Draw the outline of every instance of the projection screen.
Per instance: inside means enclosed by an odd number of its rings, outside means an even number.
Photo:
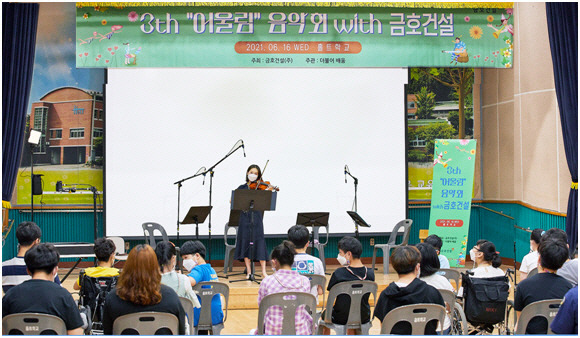
[[[355,225],[346,212],[352,210],[355,193],[353,178],[345,178],[344,168],[347,164],[351,174],[358,178],[358,212],[371,227],[358,229],[362,233],[379,233],[391,231],[394,225],[406,217],[405,90],[407,69],[241,69],[152,69],[135,69],[109,69],[106,88],[105,171],[105,224],[107,236],[141,236],[143,222],[156,222],[162,225],[170,236],[177,233],[178,186],[173,183],[193,175],[202,167],[210,168],[228,154],[238,140],[244,140],[246,156],[240,148],[215,167],[211,187],[213,211],[211,215],[212,235],[222,234],[229,217],[231,192],[243,183],[248,165],[257,164],[262,168],[269,159],[264,178],[279,187],[276,210],[264,212],[264,230],[266,234],[285,234],[294,223],[298,212],[330,212],[330,232],[354,234]],[[210,178],[208,174],[184,182],[181,188],[180,219],[185,216],[189,207],[209,205]],[[195,225],[181,225],[180,236],[195,235]],[[208,235],[209,220],[199,226],[201,236]]]

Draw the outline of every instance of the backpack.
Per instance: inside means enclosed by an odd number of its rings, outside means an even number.
[[[89,308],[92,316],[93,329],[100,329],[103,316],[105,298],[112,289],[116,287],[118,276],[110,277],[90,277],[85,275],[83,270],[80,274],[80,283],[81,289],[79,295],[79,304]]]
[[[462,273],[462,279],[464,304],[465,314],[467,319],[472,325],[483,324],[489,324],[493,325],[504,321],[507,301],[509,293],[509,288],[508,277],[504,276],[487,278],[474,278],[468,275]]]

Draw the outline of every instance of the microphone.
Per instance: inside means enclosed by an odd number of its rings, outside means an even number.
[[[245,157],[246,157],[245,148],[243,140],[242,141],[242,145],[241,146],[243,150],[244,156]]]

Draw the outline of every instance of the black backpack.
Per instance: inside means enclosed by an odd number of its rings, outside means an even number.
[[[504,276],[487,278],[474,278],[466,274],[462,273],[462,279],[464,306],[466,318],[472,325],[489,324],[493,325],[504,321],[507,301],[509,293],[509,286],[508,277]]]
[[[81,289],[79,295],[79,304],[90,308],[90,312],[92,316],[93,329],[100,329],[100,325],[103,315],[105,299],[107,295],[117,284],[118,276],[112,277],[90,277],[85,275],[83,270],[81,272],[79,278]]]

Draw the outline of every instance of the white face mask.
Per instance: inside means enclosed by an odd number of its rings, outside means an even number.
[[[247,176],[249,181],[252,182],[256,181],[258,177],[258,175],[254,174],[248,174]]]
[[[533,247],[530,243],[530,250],[531,252],[535,251],[533,248]]]
[[[470,253],[471,260],[473,260],[474,262],[475,258],[475,251],[476,253],[475,249],[472,248],[469,253]]]
[[[183,262],[183,266],[186,270],[190,271],[198,264],[192,259],[184,259]]]
[[[340,253],[337,257],[337,259],[340,265],[343,266],[347,266],[349,263],[347,259],[345,258],[347,257],[341,256]]]

